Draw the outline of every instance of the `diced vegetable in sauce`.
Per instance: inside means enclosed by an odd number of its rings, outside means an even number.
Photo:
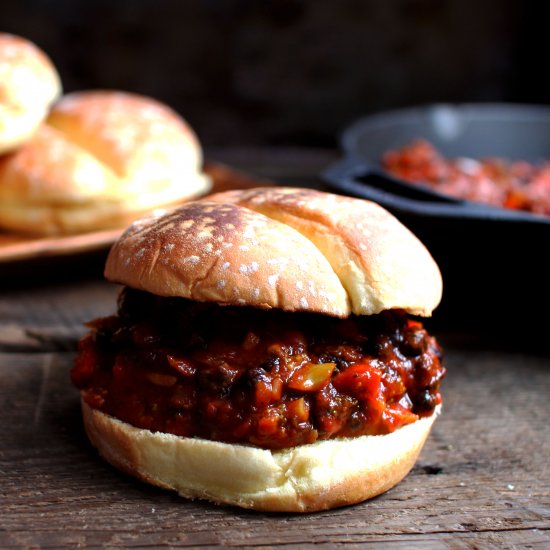
[[[444,373],[439,346],[418,321],[409,319],[403,311],[388,311],[379,315],[342,320],[320,315],[201,304],[181,299],[156,297],[144,292],[126,289],[121,295],[118,314],[89,323],[91,332],[82,339],[71,377],[88,404],[137,427],[179,435],[250,444],[271,449],[284,448],[328,438],[388,433],[431,413],[440,401],[439,386]]]

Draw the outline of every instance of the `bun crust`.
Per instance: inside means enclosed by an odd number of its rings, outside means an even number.
[[[46,54],[30,41],[10,34],[0,33],[0,154],[13,149],[29,139],[46,117],[50,107],[61,93],[61,82],[56,69]]]
[[[14,153],[0,159],[0,226],[13,230],[38,234],[67,234],[124,226],[152,209],[169,207],[210,190],[210,180],[201,173],[202,153],[197,138],[187,124],[173,111],[152,99],[120,92],[84,92],[64,96],[53,109],[47,121],[31,140]]]
[[[441,300],[442,284],[440,272],[428,251],[413,234],[394,217],[376,203],[308,189],[280,188],[263,188],[240,191],[230,191],[211,196],[211,200],[236,204],[253,210],[294,228],[313,243],[329,261],[349,295],[353,313],[370,315],[390,308],[402,308],[413,314],[429,316]]]
[[[105,276],[112,281],[163,296],[178,296],[200,301],[322,313],[342,317],[352,314],[369,315],[393,308],[401,308],[413,314],[429,316],[441,299],[442,285],[439,269],[426,249],[415,236],[382,207],[370,202],[307,189],[285,188],[259,188],[218,194],[183,206],[161,217],[141,220],[128,229],[111,250],[105,267]]]
[[[387,435],[327,440],[280,451],[265,450],[253,447],[183,437],[136,428],[90,407],[82,400],[84,423],[89,439],[107,461],[122,470],[147,482],[163,488],[176,490],[182,496],[273,512],[312,512],[356,503],[383,493],[401,481],[414,465],[437,414],[417,421]]]

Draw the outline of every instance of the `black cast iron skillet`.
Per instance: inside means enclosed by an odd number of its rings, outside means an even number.
[[[427,139],[447,158],[466,157],[478,159],[489,157],[500,157],[512,160],[524,160],[535,162],[550,158],[550,107],[519,105],[491,104],[467,104],[463,105],[439,105],[407,109],[373,115],[357,121],[343,133],[341,144],[345,157],[330,167],[323,174],[325,181],[331,186],[344,192],[376,201],[391,209],[428,216],[442,216],[455,218],[520,221],[531,223],[550,224],[550,217],[539,216],[524,212],[505,209],[454,198],[431,189],[397,179],[384,170],[379,161],[387,150],[399,148],[418,138]]]
[[[448,158],[469,157],[477,159],[496,156],[513,160],[537,161],[550,158],[550,107],[507,104],[464,104],[460,105],[437,105],[400,110],[368,116],[351,125],[340,138],[344,157],[325,170],[321,176],[329,187],[338,192],[375,201],[391,211],[424,242],[440,266],[444,281],[444,299],[436,314],[445,324],[454,325],[456,321],[471,328],[491,328],[511,339],[513,333],[538,330],[550,333],[550,218],[458,199],[396,179],[383,170],[379,161],[385,151],[401,147],[418,138],[426,139]]]

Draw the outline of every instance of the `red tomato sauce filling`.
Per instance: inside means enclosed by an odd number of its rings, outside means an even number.
[[[522,210],[544,215],[550,215],[550,161],[535,164],[524,161],[509,161],[498,158],[492,158],[477,160],[469,158],[446,159],[429,141],[417,140],[399,149],[386,152],[382,159],[382,165],[390,174],[413,183],[425,184],[437,191],[459,198],[511,209]]]
[[[120,294],[118,315],[99,319],[88,324],[92,331],[81,340],[71,379],[90,406],[140,428],[219,441],[247,443],[266,448],[279,449],[330,438],[389,433],[424,416],[428,416],[441,401],[439,389],[445,370],[441,364],[441,350],[434,338],[428,335],[420,322],[411,319],[402,311],[394,310],[371,316],[356,316],[345,320],[319,315],[200,303],[178,298],[157,297],[145,292],[126,289]]]

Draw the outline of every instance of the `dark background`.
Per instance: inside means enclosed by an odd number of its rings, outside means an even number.
[[[25,36],[40,45],[51,57],[61,73],[65,91],[103,88],[127,90],[150,95],[171,105],[191,123],[206,146],[243,145],[292,145],[331,146],[337,143],[338,133],[357,117],[377,111],[434,102],[494,101],[540,103],[550,102],[550,85],[547,77],[548,31],[545,2],[510,0],[316,0],[208,0],[200,1],[140,0],[128,1],[106,0],[2,0],[0,30]]]

